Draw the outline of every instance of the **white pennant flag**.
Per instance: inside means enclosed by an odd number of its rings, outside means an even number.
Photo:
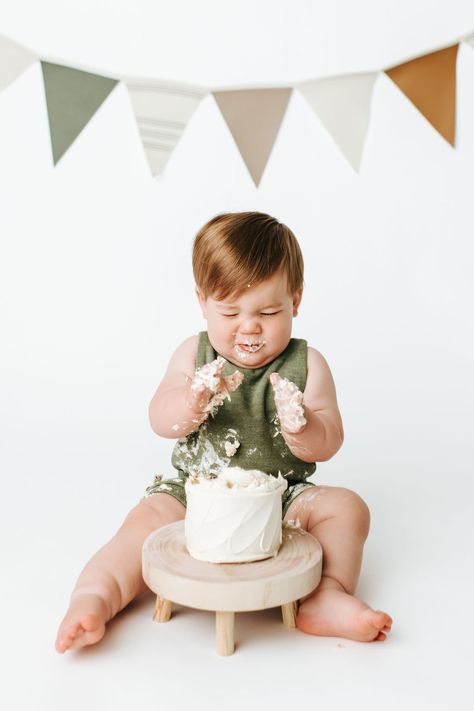
[[[463,41],[470,45],[474,50],[474,33],[471,34],[465,37],[463,37],[461,41]]]
[[[15,42],[1,35],[0,36],[0,91],[10,84],[30,66],[38,60],[38,56],[29,50]]]
[[[175,83],[139,78],[123,78],[122,80],[127,87],[142,141],[153,175],[159,174],[163,169],[171,153],[178,142],[189,120],[199,104],[208,91],[199,87]]]
[[[369,122],[371,102],[374,84],[379,72],[372,72],[319,79],[297,84],[296,88],[301,92],[332,137],[346,158],[357,172],[360,166],[364,144]]]

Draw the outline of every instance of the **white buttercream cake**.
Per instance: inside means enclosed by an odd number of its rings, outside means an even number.
[[[187,504],[184,524],[186,544],[190,555],[196,559],[218,563],[250,562],[276,556],[282,541],[282,494],[289,484],[280,474],[276,477],[257,470],[246,470],[236,467],[224,468],[216,477],[189,477],[185,485]]]

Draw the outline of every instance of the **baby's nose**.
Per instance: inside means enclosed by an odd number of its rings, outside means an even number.
[[[245,319],[241,322],[240,329],[241,333],[246,334],[253,334],[261,332],[261,327],[260,322],[258,318],[253,317]]]

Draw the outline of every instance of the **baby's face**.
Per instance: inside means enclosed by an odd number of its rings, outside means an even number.
[[[286,275],[280,272],[263,282],[249,287],[237,297],[227,298],[221,301],[209,297],[205,298],[197,291],[204,317],[207,321],[208,336],[213,348],[227,360],[235,364],[248,368],[256,368],[267,364],[280,354],[287,346],[291,337],[292,319],[296,316],[301,299],[301,290],[293,296],[288,292]]]

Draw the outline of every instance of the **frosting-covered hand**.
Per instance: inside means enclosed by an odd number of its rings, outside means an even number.
[[[221,355],[215,360],[200,367],[196,371],[190,386],[191,394],[191,398],[189,404],[194,410],[207,416],[214,413],[227,397],[230,401],[230,393],[235,391],[242,382],[244,377],[242,373],[237,370],[231,375],[226,377],[222,375],[222,371],[225,364],[225,360]]]
[[[270,381],[273,388],[274,397],[278,416],[282,429],[286,432],[292,434],[297,434],[306,426],[307,421],[304,415],[303,402],[303,394],[294,383],[286,378],[282,378],[277,372],[270,375]]]

